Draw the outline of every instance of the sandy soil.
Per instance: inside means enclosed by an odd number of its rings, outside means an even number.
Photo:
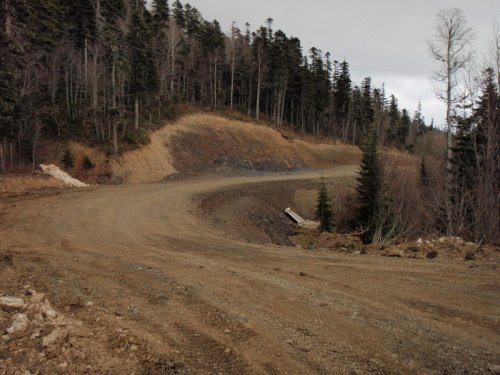
[[[90,191],[19,201],[1,216],[0,294],[23,298],[29,326],[22,332],[0,337],[0,373],[13,374],[29,371],[33,374],[80,373],[209,374],[481,374],[497,371],[500,363],[500,280],[497,261],[465,261],[392,258],[346,254],[281,246],[249,243],[229,238],[200,215],[194,197],[215,190],[248,183],[316,178],[319,172],[244,177],[207,177],[165,183],[94,188]],[[0,317],[0,328],[3,332],[12,324],[16,311],[4,308]],[[357,168],[346,166],[323,172],[328,177],[351,176]],[[50,303],[56,314],[56,319],[36,312]],[[34,301],[39,293],[44,293],[42,302]]]

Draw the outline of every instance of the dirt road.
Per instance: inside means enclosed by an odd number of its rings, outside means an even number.
[[[188,181],[97,188],[93,190],[18,202],[3,218],[5,224],[0,231],[2,246],[14,254],[17,268],[9,274],[21,281],[5,281],[0,287],[6,289],[27,283],[46,292],[55,307],[88,327],[103,354],[101,358],[80,359],[80,364],[87,363],[97,366],[89,373],[227,374],[423,374],[485,374],[500,364],[500,282],[498,264],[456,261],[395,259],[361,255],[355,256],[269,245],[256,245],[226,238],[201,217],[193,200],[196,195],[228,186],[258,182],[319,177],[319,172],[310,173],[228,178],[205,177]],[[356,168],[347,166],[323,172],[326,177],[352,175]],[[130,338],[124,344],[119,338],[125,329]],[[23,356],[9,352],[11,364]],[[112,354],[124,361],[105,361]]]

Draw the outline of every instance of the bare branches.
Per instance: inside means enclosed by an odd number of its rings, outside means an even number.
[[[458,85],[457,74],[471,60],[472,52],[469,46],[474,38],[474,34],[471,28],[468,27],[466,17],[460,9],[455,8],[440,11],[436,17],[435,35],[434,39],[428,42],[429,50],[433,58],[440,63],[438,70],[434,72],[434,77],[437,97],[444,101],[447,107],[446,118],[448,133],[448,158],[447,169],[449,173],[451,167],[453,134],[452,110],[452,106],[461,99],[456,90]]]
[[[490,43],[490,62],[491,66],[495,71],[497,79],[497,84],[500,88],[500,26],[496,21],[493,25],[493,37]]]
[[[467,26],[467,21],[465,16],[460,9],[455,8],[440,11],[436,17],[435,36],[433,40],[428,40],[427,43],[430,53],[434,60],[440,63],[439,69],[434,72],[434,80],[440,82],[446,83],[444,91],[446,91],[446,87],[449,83],[452,89],[456,87],[457,83],[456,74],[467,65],[473,55],[470,45],[475,36],[473,30]],[[441,93],[440,98],[447,97]]]

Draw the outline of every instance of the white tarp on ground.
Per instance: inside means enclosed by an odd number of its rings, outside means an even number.
[[[48,165],[40,165],[40,169],[45,173],[59,180],[65,184],[69,186],[76,187],[88,187],[89,185],[82,182],[72,177],[67,173],[62,170],[58,167],[52,164]]]

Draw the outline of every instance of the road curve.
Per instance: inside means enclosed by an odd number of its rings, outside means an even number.
[[[261,182],[355,175],[356,166],[341,166],[331,170],[246,177],[202,177],[191,180],[139,185],[99,187],[87,192],[76,192],[20,203],[7,214],[9,242],[16,252],[43,259],[44,269],[60,292],[82,295],[104,311],[122,317],[141,334],[153,340],[158,351],[169,353],[194,374],[280,374],[421,373],[454,373],[462,368],[471,373],[483,373],[491,362],[500,362],[500,327],[498,317],[500,309],[499,279],[495,268],[485,264],[472,269],[462,262],[431,261],[342,255],[269,245],[256,245],[226,238],[198,215],[193,199],[196,195],[231,186]],[[464,358],[464,353],[473,354],[473,359]]]

